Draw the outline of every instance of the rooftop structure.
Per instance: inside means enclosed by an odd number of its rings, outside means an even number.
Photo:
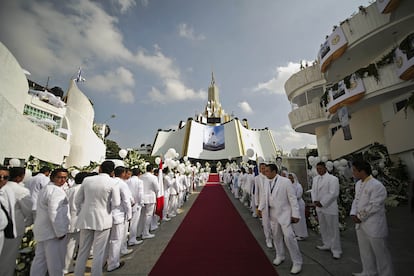
[[[254,153],[249,160],[255,160],[260,157],[267,161],[274,160],[277,154],[277,149],[271,132],[268,128],[258,129],[253,129],[249,128],[247,119],[240,120],[229,115],[225,112],[221,105],[219,97],[219,90],[215,83],[214,75],[212,75],[211,83],[208,89],[208,98],[204,113],[196,114],[195,118],[188,118],[186,122],[181,121],[177,129],[163,130],[158,130],[152,149],[151,155],[156,156],[163,156],[170,148],[174,148],[181,157],[186,156],[193,159],[210,160],[239,159],[246,155],[248,149],[252,149]]]

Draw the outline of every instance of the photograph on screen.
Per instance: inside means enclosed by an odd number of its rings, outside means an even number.
[[[204,150],[215,151],[222,150],[226,147],[225,146],[224,127],[225,126],[222,125],[218,126],[205,126],[204,129],[203,148]]]

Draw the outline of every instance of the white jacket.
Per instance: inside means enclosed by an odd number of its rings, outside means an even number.
[[[312,201],[320,201],[322,207],[316,207],[316,210],[326,214],[338,215],[338,208],[337,199],[339,195],[339,182],[338,178],[326,172],[323,176],[318,175],[313,178],[312,187],[311,193]]]
[[[67,234],[69,227],[70,218],[68,200],[65,192],[61,187],[57,186],[52,182],[51,182],[40,191],[37,200],[38,207],[37,205],[36,217],[33,229],[34,235],[36,241],[43,241],[61,237]]]
[[[14,193],[15,197],[15,203],[14,207],[15,221],[16,232],[17,236],[22,236],[25,232],[25,228],[33,223],[32,202],[29,190],[22,185],[21,183],[17,183],[12,181],[8,181],[5,186],[9,187]]]
[[[140,176],[140,178],[143,182],[143,192],[144,190],[143,196],[143,200],[144,204],[155,203],[156,203],[156,195],[158,194],[159,190],[158,178],[154,175],[151,173],[147,172]]]
[[[79,213],[76,227],[82,230],[83,229],[96,230],[100,231],[111,228],[113,223],[111,211],[117,206],[121,204],[119,188],[118,186],[114,185],[114,180],[107,173],[100,173],[99,175],[91,176],[85,178],[76,196],[75,201],[76,207]]]
[[[386,189],[380,181],[370,176],[364,183],[360,180],[356,183],[355,190],[355,197],[352,204],[350,215],[355,215],[362,221],[360,224],[356,224],[356,227],[361,227],[370,237],[381,238],[388,236],[388,230],[384,202],[387,197],[387,193]]]
[[[269,180],[275,185],[272,191],[271,188],[272,184],[266,185],[269,183],[263,184],[264,190],[264,200],[261,200],[258,209],[262,212],[265,208],[269,208],[269,216],[271,220],[275,219],[282,225],[289,225],[291,222],[291,217],[301,218],[297,198],[293,186],[290,180],[287,178],[277,175],[276,179]]]

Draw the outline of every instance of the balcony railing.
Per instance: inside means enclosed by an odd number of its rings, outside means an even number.
[[[315,86],[325,84],[325,80],[321,72],[318,63],[313,65],[305,68],[298,72],[294,74],[286,81],[285,86],[285,90],[288,98],[290,101],[293,97],[298,95]]]
[[[292,128],[296,129],[297,128],[307,123],[316,123],[321,121],[325,121],[327,117],[325,112],[320,106],[319,102],[315,102],[308,104],[295,109],[288,114],[289,118]]]

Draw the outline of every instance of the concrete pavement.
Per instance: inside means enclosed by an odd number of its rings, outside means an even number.
[[[299,241],[299,245],[304,258],[303,271],[298,275],[307,276],[333,276],[351,275],[354,272],[360,272],[361,268],[359,252],[355,232],[350,220],[347,229],[341,233],[341,237],[343,252],[341,259],[335,260],[328,251],[321,251],[315,248],[316,245],[321,244],[320,236],[309,229],[309,238],[303,241]],[[157,236],[153,239],[145,240],[143,244],[133,247],[135,249],[133,253],[122,258],[125,262],[125,266],[118,270],[104,274],[118,276],[125,275],[148,275],[187,213],[198,196],[199,191],[190,196],[189,201],[183,206],[182,213],[168,222],[163,222],[160,227],[153,233]],[[388,215],[388,221],[390,233],[389,240],[389,244],[393,259],[395,270],[397,276],[406,276],[413,275],[412,269],[412,265],[414,258],[414,240],[411,236],[414,232],[414,215],[410,213],[408,206],[401,206],[389,210]],[[270,261],[274,259],[275,251],[266,247],[260,220],[252,217],[247,208],[238,200],[234,199],[227,188],[225,187],[226,192],[241,216],[266,254]],[[275,268],[280,276],[290,275],[291,262],[288,255],[285,262]]]

